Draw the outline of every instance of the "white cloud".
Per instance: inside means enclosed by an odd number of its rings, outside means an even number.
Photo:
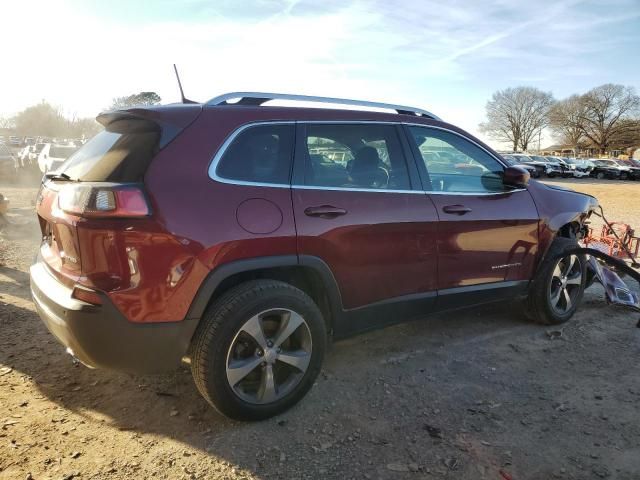
[[[604,34],[602,30],[640,16],[636,0],[614,0],[608,7],[589,2],[540,0],[532,4],[502,0],[405,3],[387,2],[376,4],[359,1],[318,6],[301,0],[288,0],[279,5],[274,2],[228,4],[191,1],[170,7],[197,12],[191,18],[166,16],[161,20],[103,18],[62,1],[15,0],[3,3],[3,27],[0,31],[0,41],[9,60],[3,62],[0,114],[12,113],[43,99],[62,106],[68,114],[93,115],[110,104],[113,97],[145,90],[157,91],[165,102],[178,101],[178,91],[171,64],[178,63],[186,96],[201,101],[228,91],[272,91],[368,99],[423,107],[475,133],[483,117],[485,101],[494,90],[524,83],[565,94],[579,87],[578,78],[594,87],[610,50],[638,42],[638,33]],[[613,71],[607,81],[627,83],[629,72],[621,79]],[[270,11],[269,15],[260,17],[253,11]],[[122,15],[129,13],[121,2]],[[639,67],[631,66],[637,77]]]

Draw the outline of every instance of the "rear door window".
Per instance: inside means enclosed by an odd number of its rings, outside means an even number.
[[[262,124],[248,127],[240,132],[222,154],[222,156],[215,167],[215,176],[221,179],[244,182],[283,185],[289,185],[292,163],[294,128],[294,124]]]
[[[322,187],[334,187],[352,189],[406,190],[411,188],[405,159],[395,126],[383,124],[307,124],[305,142],[307,151],[304,176],[304,185]]]

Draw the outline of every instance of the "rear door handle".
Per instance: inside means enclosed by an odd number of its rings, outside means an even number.
[[[452,214],[463,215],[472,211],[472,209],[463,205],[450,205],[442,207],[444,208],[441,209],[446,213]]]
[[[328,219],[330,219],[347,214],[347,210],[329,205],[324,205],[322,206],[309,207],[304,210],[305,215],[312,217],[318,217]]]

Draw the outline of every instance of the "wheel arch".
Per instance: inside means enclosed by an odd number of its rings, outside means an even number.
[[[259,279],[279,280],[297,287],[311,297],[320,309],[326,322],[327,329],[330,333],[342,312],[342,303],[339,289],[334,276],[327,264],[319,258],[311,256],[283,255],[248,259],[231,262],[214,269],[205,279],[201,285],[188,311],[186,318],[200,320],[211,303],[222,294],[235,286],[247,281]]]
[[[566,212],[555,217],[545,225],[541,238],[539,254],[536,267],[535,267],[532,279],[537,274],[542,263],[546,257],[551,246],[556,238],[580,239],[581,231],[587,216],[582,212]]]

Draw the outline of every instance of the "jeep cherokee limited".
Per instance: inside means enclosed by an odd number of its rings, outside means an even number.
[[[36,202],[43,243],[30,273],[32,295],[41,318],[54,336],[86,366],[138,373],[161,372],[189,362],[197,387],[207,401],[225,415],[241,419],[262,419],[284,411],[304,396],[320,371],[327,341],[429,313],[507,299],[518,299],[533,320],[546,324],[565,322],[575,313],[587,281],[585,255],[571,253],[584,229],[583,224],[598,204],[593,197],[531,181],[526,170],[508,166],[496,152],[475,137],[421,109],[349,100],[256,93],[232,93],[204,103],[135,108],[104,113],[96,117],[105,129],[44,179]],[[350,105],[352,110],[263,105],[273,99]]]

